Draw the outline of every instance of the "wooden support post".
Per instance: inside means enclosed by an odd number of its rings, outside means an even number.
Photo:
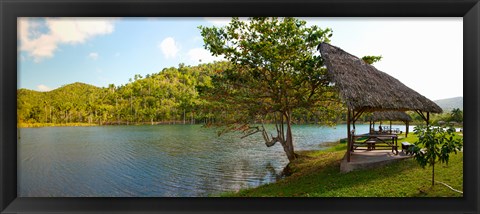
[[[408,137],[409,129],[409,122],[408,121],[404,122],[406,123],[406,132],[405,137]]]
[[[352,117],[350,119],[352,123],[354,131],[355,130],[356,130],[355,124],[356,122],[364,112],[365,110],[366,109],[361,109],[355,113],[356,112],[352,110],[351,115],[352,113]]]
[[[428,126],[428,122],[429,118],[428,119],[429,115],[429,112],[427,112],[427,118],[423,113],[423,112],[419,110],[415,110],[416,113],[422,117],[422,119],[424,119],[427,123]]]
[[[358,120],[360,116],[364,113],[365,109],[361,109],[355,114],[354,110],[352,113],[352,120],[354,121]]]
[[[351,137],[350,118],[351,111],[349,107],[348,109],[347,116],[347,155],[346,153],[347,157],[347,162],[350,162],[351,145],[351,141],[352,137]]]
[[[428,127],[429,124],[429,112],[427,112],[426,123]]]

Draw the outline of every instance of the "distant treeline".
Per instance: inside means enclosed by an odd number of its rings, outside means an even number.
[[[208,124],[220,120],[228,115],[219,112],[215,105],[222,105],[221,100],[211,96],[210,92],[213,87],[212,79],[216,75],[221,75],[230,66],[228,62],[218,62],[214,63],[202,64],[196,66],[186,66],[181,64],[177,67],[164,68],[161,72],[143,77],[137,74],[127,84],[118,86],[111,84],[107,87],[98,87],[82,83],[73,83],[48,92],[41,92],[20,88],[17,92],[17,109],[18,123],[25,127],[39,126],[45,125],[85,123],[102,125],[155,124]],[[454,121],[463,122],[463,112],[457,108],[451,112],[446,112],[432,117],[433,122],[443,121],[447,122]],[[293,113],[293,122],[299,124],[314,123],[322,123],[308,111],[297,111]],[[409,112],[415,123],[423,123],[422,119],[414,112]],[[337,123],[345,122],[346,112],[337,116]],[[369,115],[364,115],[359,119],[358,123],[366,122]]]
[[[211,78],[215,75],[219,75],[230,66],[228,62],[217,62],[192,66],[186,66],[181,64],[177,67],[164,68],[161,72],[143,77],[137,74],[127,84],[118,86],[111,84],[107,87],[98,87],[82,83],[69,84],[48,92],[40,92],[21,88],[17,92],[17,112],[19,124],[57,124],[88,123],[101,125],[120,124],[186,124],[211,123],[226,117],[220,112],[215,112],[215,105],[222,105],[217,101],[213,102],[207,98],[209,91],[213,86]],[[296,123],[313,123],[320,122],[307,112],[295,112],[294,117]],[[345,115],[339,115],[340,121]]]

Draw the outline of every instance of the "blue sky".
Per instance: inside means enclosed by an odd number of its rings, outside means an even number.
[[[222,26],[228,24],[229,18],[202,18],[18,18],[18,87],[41,91],[48,91],[75,82],[82,82],[101,87],[105,87],[112,83],[118,86],[127,83],[136,74],[145,75],[160,72],[163,68],[177,66],[181,63],[192,65],[222,59],[211,55],[203,47],[203,43],[198,26]],[[462,18],[301,18],[307,20],[308,25],[333,28],[333,35],[331,43],[358,57],[366,55],[382,55],[383,59],[374,66],[389,74],[423,95],[433,100],[459,96],[463,96],[463,25]]]

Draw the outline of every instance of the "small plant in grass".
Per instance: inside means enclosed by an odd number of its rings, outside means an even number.
[[[455,138],[455,129],[452,127],[447,128],[443,127],[418,126],[413,130],[418,137],[418,141],[415,142],[415,147],[412,148],[415,160],[419,163],[421,167],[425,168],[426,164],[432,167],[432,187],[434,184],[434,174],[435,164],[439,162],[448,164],[449,157],[451,153],[455,153],[461,149],[463,145],[463,138]]]

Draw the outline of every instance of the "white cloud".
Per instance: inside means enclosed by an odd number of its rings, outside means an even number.
[[[202,48],[195,48],[190,50],[189,50],[187,54],[190,60],[194,61],[195,62],[209,63],[210,62],[223,60],[225,59],[221,56],[216,56],[218,57],[212,56],[210,52]]]
[[[39,85],[37,85],[37,89],[40,91],[48,91],[53,90],[51,88],[45,85],[41,84]]]
[[[100,35],[110,34],[114,31],[113,19],[81,18],[45,18],[43,22],[35,22],[27,18],[18,18],[18,37],[20,40],[20,51],[26,51],[32,58],[33,56],[35,62],[39,62],[44,59],[53,57],[59,45],[64,44],[81,44],[94,37]],[[47,32],[41,32],[39,31],[44,28]]]
[[[39,62],[43,59],[45,58],[49,58],[53,57],[54,53],[58,46],[57,43],[54,38],[50,35],[42,35],[39,37],[32,41],[24,42],[21,43],[21,50],[26,51],[28,52],[29,56],[33,57],[35,62]]]
[[[91,52],[93,53],[89,53],[88,58],[89,58],[93,60],[97,60],[99,56],[99,54],[95,52]]]
[[[175,38],[170,37],[166,37],[159,45],[159,49],[160,48],[167,59],[170,58],[175,58],[178,52],[179,52],[179,48],[177,44],[174,39]]]
[[[60,42],[72,44],[81,43],[85,42],[89,38],[99,35],[108,34],[113,32],[114,27],[112,21],[108,20],[89,19],[81,18],[47,18],[46,21],[52,35],[54,35]]]

